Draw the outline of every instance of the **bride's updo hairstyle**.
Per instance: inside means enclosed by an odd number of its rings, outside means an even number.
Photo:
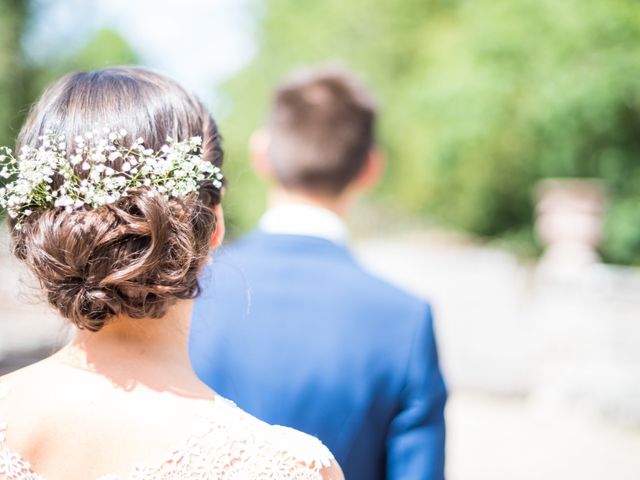
[[[79,328],[98,332],[110,318],[117,316],[160,318],[178,299],[193,299],[199,292],[198,275],[207,260],[211,238],[216,228],[216,218],[211,208],[220,203],[220,190],[203,181],[198,191],[179,198],[167,198],[142,187],[114,202],[93,208],[86,206],[78,208],[51,207],[36,209],[22,219],[18,229],[12,220],[12,252],[29,267],[39,281],[50,304]],[[174,81],[156,73],[138,67],[116,67],[89,72],[74,73],[60,79],[47,90],[31,111],[18,137],[16,151],[23,146],[36,147],[41,136],[48,132],[64,134],[67,150],[71,152],[73,139],[100,126],[126,131],[123,143],[129,145],[137,138],[144,139],[144,148],[160,150],[169,137],[182,141],[198,135],[202,140],[202,159],[221,167],[223,159],[220,137],[215,123],[203,104]],[[117,172],[124,166],[121,158],[113,161],[111,166]],[[74,166],[78,175],[82,175],[79,166]],[[54,176],[54,183],[62,180]]]

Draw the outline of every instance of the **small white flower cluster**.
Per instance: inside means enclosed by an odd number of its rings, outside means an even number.
[[[159,151],[145,148],[143,138],[138,138],[129,146],[124,146],[125,130],[114,131],[103,129],[92,131],[74,138],[73,151],[67,152],[67,141],[65,136],[49,132],[40,137],[40,147],[23,146],[16,159],[9,148],[0,146],[0,177],[8,180],[0,190],[0,207],[7,210],[9,216],[17,220],[16,227],[20,229],[20,218],[31,214],[35,208],[63,207],[70,211],[84,206],[94,208],[114,202],[135,189],[145,188],[152,194],[160,194],[167,198],[179,198],[198,191],[201,182],[210,180],[215,188],[222,189],[223,177],[220,168],[202,159],[201,151],[202,141],[200,137],[193,137],[185,141],[175,141],[169,137]]]

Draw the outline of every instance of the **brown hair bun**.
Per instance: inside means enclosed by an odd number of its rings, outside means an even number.
[[[219,191],[205,184],[199,192],[180,198],[167,199],[143,188],[111,204],[92,209],[82,208],[69,211],[59,207],[36,210],[22,221],[21,229],[12,228],[13,253],[29,267],[36,276],[50,304],[79,328],[98,332],[111,317],[123,315],[133,318],[160,317],[179,299],[192,299],[199,293],[198,275],[207,260],[210,241],[216,226],[213,208],[220,200]],[[97,124],[124,129],[135,137],[142,137],[149,148],[160,149],[168,136],[179,139],[201,136],[203,140],[203,158],[220,167],[222,160],[220,138],[215,124],[203,104],[172,80],[144,69],[129,67],[120,67],[65,76],[47,90],[31,112],[19,136],[18,145],[33,145],[46,130],[62,132],[70,139],[89,131]]]

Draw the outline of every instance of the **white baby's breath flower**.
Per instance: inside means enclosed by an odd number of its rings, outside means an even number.
[[[223,177],[219,168],[201,158],[201,137],[193,137],[181,142],[175,142],[169,137],[166,144],[157,152],[145,147],[142,137],[138,137],[129,149],[118,142],[128,133],[124,130],[114,131],[102,128],[74,137],[75,147],[73,155],[67,156],[64,135],[56,135],[49,131],[40,137],[39,147],[24,146],[16,159],[7,147],[0,147],[0,177],[15,178],[0,189],[0,207],[5,208],[9,216],[17,219],[16,228],[20,225],[19,220],[33,213],[33,205],[43,208],[51,206],[63,208],[68,211],[82,207],[93,208],[115,202],[129,194],[130,189],[144,187],[151,196],[161,194],[165,199],[184,196],[198,191],[200,181],[210,181],[215,188],[222,188]],[[53,189],[53,177],[58,174],[63,180],[61,185]],[[125,159],[117,170],[111,163],[119,158]],[[83,173],[79,178],[72,168],[77,164]]]
[[[56,207],[60,207],[60,206],[64,207],[68,206],[73,205],[74,201],[70,197],[66,196],[63,196],[55,200],[54,205]]]

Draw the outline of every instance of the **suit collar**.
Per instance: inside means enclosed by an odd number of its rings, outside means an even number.
[[[346,245],[341,245],[325,238],[314,236],[266,233],[260,229],[256,228],[241,239],[236,243],[231,244],[229,248],[250,249],[255,249],[262,250],[264,255],[268,255],[278,253],[284,254],[293,258],[299,255],[310,255],[319,256],[319,258],[340,258],[351,263],[355,262],[352,253]]]
[[[346,225],[340,217],[330,210],[315,206],[304,204],[286,204],[269,209],[262,217],[259,223],[259,229],[263,232],[269,234],[292,235],[321,238],[342,246],[347,244],[349,235]]]

